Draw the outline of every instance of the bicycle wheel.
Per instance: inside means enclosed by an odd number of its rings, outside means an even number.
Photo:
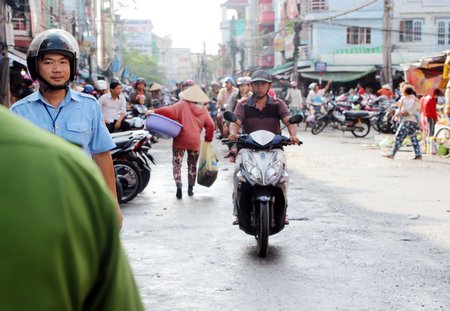
[[[437,133],[435,135],[435,141],[436,153],[442,158],[448,158],[450,155],[450,151],[449,153],[450,147],[450,128],[448,127],[444,127],[440,129],[439,129]]]

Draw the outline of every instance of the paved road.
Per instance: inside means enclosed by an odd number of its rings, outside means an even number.
[[[222,160],[218,179],[211,188],[195,187],[195,197],[187,197],[185,188],[183,200],[175,199],[175,186],[171,176],[170,141],[162,141],[154,146],[154,156],[158,162],[148,188],[130,204],[122,206],[125,216],[122,237],[147,310],[450,310],[450,190],[450,161],[443,161],[435,156],[425,156],[423,162],[412,161],[413,154],[408,147],[394,161],[380,157],[388,150],[381,150],[374,145],[383,137],[371,134],[369,138],[355,139],[349,134],[327,132],[317,136],[298,130],[305,144],[301,147],[287,147],[289,169],[291,178],[288,213],[291,221],[284,231],[270,238],[269,256],[263,260],[256,255],[255,239],[231,225],[231,173],[234,166]],[[226,148],[215,142],[219,154],[223,154]]]

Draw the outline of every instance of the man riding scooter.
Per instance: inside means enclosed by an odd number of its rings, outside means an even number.
[[[268,94],[272,83],[272,79],[270,73],[264,70],[256,70],[251,77],[251,84],[253,92],[252,96],[238,103],[235,109],[236,120],[230,126],[228,139],[231,141],[237,141],[239,128],[242,127],[244,135],[260,130],[266,130],[276,134],[281,134],[280,120],[287,126],[292,144],[299,144],[296,125],[289,122],[291,116],[288,106],[280,99],[272,97]],[[237,176],[242,162],[241,152],[239,152],[236,158],[233,198],[234,209],[233,213],[237,217],[233,223],[235,225],[239,224],[237,205],[239,201],[239,181]]]

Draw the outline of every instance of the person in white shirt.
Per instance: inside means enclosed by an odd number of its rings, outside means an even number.
[[[227,103],[230,97],[233,93],[235,93],[240,92],[238,88],[234,87],[235,82],[233,78],[231,76],[224,78],[224,84],[225,86],[221,89],[219,91],[217,99],[217,107],[220,112],[217,117],[217,126],[219,130],[220,134],[220,137],[225,137],[224,129],[223,124],[223,118],[222,111],[224,111],[226,107],[225,106]]]
[[[298,85],[296,81],[293,81],[290,83],[290,87],[285,98],[291,112],[291,114],[298,114],[303,109],[304,101],[301,91],[298,89]]]
[[[98,101],[100,105],[105,123],[110,133],[112,133],[117,130],[120,129],[125,131],[130,130],[130,126],[127,122],[123,122],[126,116],[126,100],[122,94],[122,86],[120,82],[116,81],[112,81],[110,84],[110,92],[101,96]]]

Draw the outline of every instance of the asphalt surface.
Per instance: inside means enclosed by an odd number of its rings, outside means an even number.
[[[394,161],[382,157],[388,150],[378,148],[376,143],[388,136],[371,133],[368,138],[355,138],[349,133],[327,131],[316,136],[299,129],[299,135],[304,142],[303,146],[286,148],[290,176],[289,203],[288,212],[290,223],[282,232],[269,238],[269,256],[264,259],[257,257],[255,239],[231,225],[233,219],[231,202],[233,165],[223,158],[226,148],[216,140],[215,148],[221,160],[218,179],[212,187],[195,186],[193,197],[187,197],[187,181],[183,191],[183,200],[176,200],[171,161],[171,141],[163,140],[153,146],[153,154],[157,162],[147,189],[130,203],[122,206],[125,218],[121,236],[147,310],[450,310],[450,173],[450,161],[426,154],[423,161],[413,161],[412,148],[408,147],[399,152]],[[186,166],[182,176],[186,181]]]

